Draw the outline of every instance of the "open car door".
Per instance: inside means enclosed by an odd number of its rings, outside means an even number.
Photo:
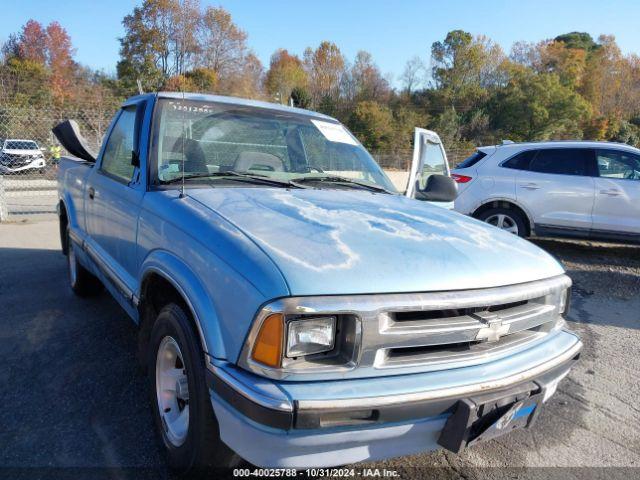
[[[416,184],[418,183],[423,189],[429,177],[434,174],[450,176],[450,170],[445,151],[439,136],[435,132],[420,128],[415,128],[413,155],[406,196],[412,198],[416,198]],[[452,210],[455,202],[437,202],[433,201],[429,202]]]

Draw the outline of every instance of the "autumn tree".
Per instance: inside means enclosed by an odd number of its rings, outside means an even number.
[[[267,92],[272,98],[276,97],[280,103],[287,104],[292,94],[293,90],[297,88],[305,89],[308,83],[308,78],[302,62],[296,55],[292,55],[285,49],[278,49],[271,57],[270,66],[265,78],[265,85]]]
[[[256,55],[252,53],[248,53],[243,59],[239,69],[232,74],[222,79],[220,83],[220,93],[247,98],[263,98],[263,93],[262,89],[264,73],[264,69],[261,62]]]
[[[61,104],[74,97],[75,91],[77,66],[73,59],[75,53],[69,36],[65,29],[57,22],[52,22],[46,27],[34,20],[30,20],[25,23],[18,35],[11,35],[8,42],[4,45],[3,50],[7,65],[23,85],[29,75],[25,72],[32,72],[32,77],[27,81],[31,84],[30,91],[40,91],[46,86],[48,90],[48,95],[54,102]],[[38,87],[35,82],[42,82]],[[35,97],[41,97],[40,93]]]
[[[388,82],[382,75],[371,54],[365,51],[359,51],[352,66],[349,70],[349,79],[351,83],[351,97],[357,101],[374,100],[380,102],[387,102],[391,89]]]
[[[125,36],[121,38],[120,60],[117,67],[119,76],[128,86],[133,86],[139,78],[147,88],[157,88],[168,77],[185,73],[199,49],[197,38],[197,31],[200,19],[200,8],[197,0],[144,0],[141,6],[134,8],[132,13],[124,17]]]
[[[47,49],[50,44],[48,40],[48,31],[37,20],[29,19],[22,28],[17,45],[17,56],[24,60],[29,60],[41,64],[47,63]]]
[[[324,104],[328,111],[330,105],[335,105],[340,94],[340,83],[345,70],[345,60],[340,50],[336,44],[328,41],[323,41],[315,50],[307,48],[304,53],[304,63],[309,79],[309,88],[311,96],[315,105],[319,105]]]
[[[585,73],[585,79],[580,92],[592,104],[594,112],[597,116],[616,120],[633,115],[640,111],[640,92],[637,87],[640,83],[640,71],[637,57],[624,57],[616,43],[614,37],[602,35],[598,40],[599,48],[593,51],[588,60]]]
[[[63,102],[72,97],[72,87],[76,70],[75,62],[73,60],[74,51],[72,47],[71,40],[65,29],[57,22],[52,22],[47,26],[46,33],[46,47],[48,63],[51,73],[50,83],[53,97],[59,102]]]
[[[406,93],[411,93],[421,85],[424,77],[425,69],[424,63],[419,56],[415,56],[407,61],[400,79],[402,81],[403,89]]]
[[[249,52],[246,44],[247,34],[236,25],[232,20],[230,13],[221,7],[208,7],[200,19],[199,34],[200,54],[198,60],[198,64],[214,71],[221,78],[237,72],[242,69],[247,56]]]

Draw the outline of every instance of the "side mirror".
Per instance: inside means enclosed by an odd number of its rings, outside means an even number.
[[[427,182],[424,189],[420,189],[419,181],[416,181],[415,198],[419,200],[439,202],[450,202],[456,199],[458,192],[457,183],[451,178],[444,175],[434,174],[428,177]]]
[[[73,120],[67,120],[53,127],[52,131],[58,140],[67,151],[72,155],[92,163],[96,161],[97,154],[87,146],[87,143],[81,134],[78,124]]]

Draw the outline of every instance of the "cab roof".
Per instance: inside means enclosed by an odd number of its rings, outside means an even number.
[[[316,112],[304,109],[268,102],[243,98],[199,93],[165,92],[158,92],[133,96],[126,100],[122,105],[127,105],[145,98],[164,98],[181,100],[200,101],[242,106],[293,113],[334,122],[339,122],[335,118]]]

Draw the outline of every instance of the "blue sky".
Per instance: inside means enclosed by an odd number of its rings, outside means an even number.
[[[408,59],[417,54],[427,59],[432,42],[443,39],[448,31],[460,28],[475,34],[486,34],[508,51],[515,40],[537,41],[571,31],[586,31],[596,38],[600,33],[614,34],[624,53],[640,52],[640,3],[636,0],[556,0],[518,1],[496,0],[473,1],[389,0],[296,0],[239,0],[215,1],[201,0],[202,4],[222,5],[230,11],[237,24],[249,34],[249,44],[266,66],[272,52],[282,46],[300,55],[306,46],[315,46],[324,39],[334,40],[350,60],[360,48],[371,52],[384,74],[391,73],[397,79]],[[30,18],[46,23],[56,19],[67,29],[77,50],[77,60],[83,64],[113,73],[118,56],[118,39],[123,33],[121,19],[140,2],[132,0],[116,0],[98,1],[76,0],[53,1],[49,0],[0,0],[2,19],[1,42],[12,32],[17,31]]]

